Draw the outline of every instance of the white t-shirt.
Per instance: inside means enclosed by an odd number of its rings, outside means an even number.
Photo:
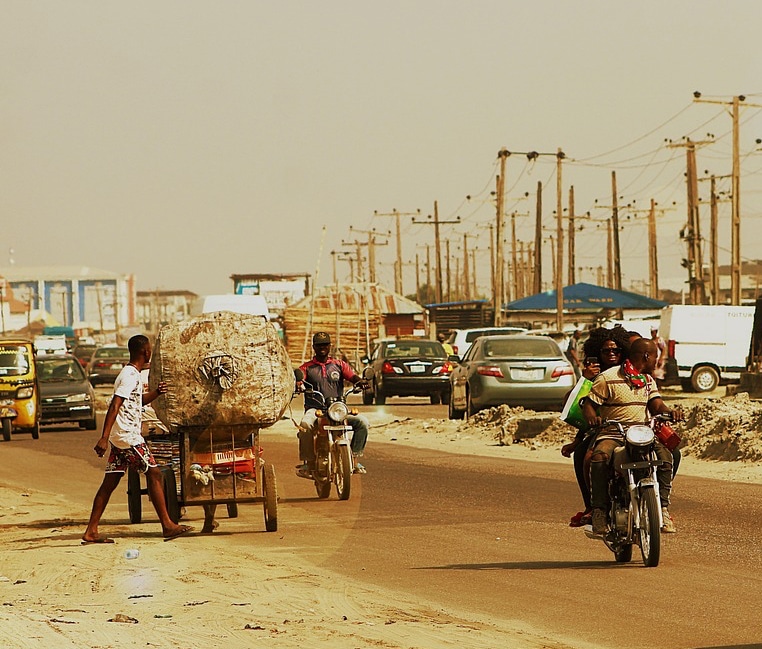
[[[115,423],[110,434],[110,442],[118,448],[127,448],[146,442],[141,434],[142,412],[143,382],[139,371],[133,365],[125,365],[117,377],[114,384],[114,395],[124,398],[124,400],[117,414]]]

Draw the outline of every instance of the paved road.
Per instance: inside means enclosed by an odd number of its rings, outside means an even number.
[[[727,483],[680,476],[677,481],[674,511],[681,532],[665,539],[660,567],[646,570],[637,559],[629,564],[616,564],[604,546],[565,525],[578,503],[570,466],[464,456],[381,443],[371,444],[365,461],[370,473],[353,482],[353,494],[349,502],[317,501],[312,484],[292,474],[297,442],[289,436],[263,434],[262,444],[278,471],[280,506],[278,534],[264,534],[260,505],[242,505],[238,520],[222,520],[219,533],[234,547],[254,543],[293,554],[296,560],[327,566],[348,577],[410,593],[437,606],[470,610],[499,619],[518,619],[567,637],[608,647],[677,649],[707,647],[746,647],[762,641],[762,486]],[[99,481],[103,463],[92,454],[93,432],[44,428],[40,441],[21,436],[0,447],[6,458],[5,473],[14,483],[42,468],[62,466],[61,455],[77,465],[76,476],[57,470],[38,478],[38,487],[63,492],[82,500],[86,519],[90,499]],[[436,407],[390,405],[397,416],[431,416]],[[107,516],[124,516],[125,506],[119,501]],[[188,519],[198,525],[201,508],[189,508]],[[616,616],[616,636],[612,636],[608,615]]]

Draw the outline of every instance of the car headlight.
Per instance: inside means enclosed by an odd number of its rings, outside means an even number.
[[[339,423],[343,421],[347,417],[348,413],[348,408],[345,403],[340,401],[336,401],[329,406],[327,412],[328,417],[333,421]]]
[[[32,386],[23,387],[18,389],[17,394],[17,399],[26,399],[32,397],[34,388]]]
[[[636,446],[645,446],[651,443],[654,438],[654,432],[650,427],[643,425],[635,425],[628,428],[626,432],[626,438],[629,443]]]
[[[65,398],[67,403],[71,403],[89,401],[91,397],[86,393],[81,393],[77,394],[69,395]]]

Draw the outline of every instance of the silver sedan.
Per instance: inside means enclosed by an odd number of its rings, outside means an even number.
[[[499,405],[520,406],[536,410],[561,410],[565,396],[576,382],[574,371],[555,341],[548,336],[519,335],[479,337],[453,370],[450,377],[451,387],[449,405],[449,419],[458,419],[475,414],[479,410]]]

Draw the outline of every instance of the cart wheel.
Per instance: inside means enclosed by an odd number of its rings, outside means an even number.
[[[181,516],[178,498],[176,480],[175,474],[171,467],[164,467],[162,470],[166,505],[170,519],[175,523],[179,522]]]
[[[39,439],[40,431],[40,425],[38,421],[30,430],[32,438],[35,439]]]
[[[140,474],[133,469],[128,469],[127,476],[128,483],[127,490],[128,506],[130,522],[134,524],[140,524],[142,519],[141,484]]]
[[[263,492],[264,498],[263,505],[264,509],[265,527],[267,532],[272,532],[277,531],[278,524],[277,515],[278,504],[277,499],[277,484],[276,480],[275,469],[272,464],[265,464],[263,471]]]
[[[231,518],[237,518],[238,516],[238,507],[237,503],[228,503],[227,505],[227,509],[228,517]]]

